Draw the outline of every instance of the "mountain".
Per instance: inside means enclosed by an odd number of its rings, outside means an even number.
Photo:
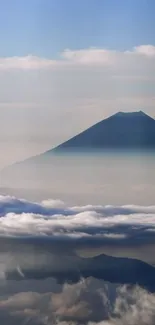
[[[77,135],[55,148],[54,147],[54,151],[81,150],[90,150],[97,149],[101,150],[105,149],[109,149],[148,148],[155,148],[155,120],[143,112],[139,111],[130,113],[119,112],[113,115],[108,118],[103,120]],[[47,152],[51,154],[51,150]]]
[[[115,283],[131,285],[138,285],[146,289],[151,292],[155,292],[155,268],[152,266],[139,260],[133,259],[113,257],[101,254],[103,255],[91,258],[82,258],[74,255],[72,256],[63,256],[64,260],[66,259],[66,263],[70,262],[68,267],[58,268],[57,270],[56,264],[51,264],[50,266],[50,261],[48,267],[30,267],[22,265],[20,267],[22,274],[17,268],[6,271],[5,275],[6,279],[11,280],[22,280],[24,275],[24,279],[42,279],[50,277],[55,278],[57,282],[62,284],[67,282],[72,283],[77,283],[81,278],[85,279],[86,278],[92,277],[112,283]]]
[[[134,149],[147,150],[145,149],[155,150],[155,120],[151,117],[146,114],[142,111],[137,112],[126,113],[124,112],[119,112],[101,121],[66,141],[56,147],[49,150],[39,155],[31,157],[21,162],[18,162],[9,167],[15,166],[18,168],[20,164],[20,166],[31,163],[35,165],[43,162],[47,159],[53,154],[72,152],[81,152],[86,151],[90,152],[96,150],[102,151],[105,150],[130,150]],[[8,171],[8,168],[4,169]]]

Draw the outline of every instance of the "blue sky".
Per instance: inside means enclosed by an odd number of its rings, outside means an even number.
[[[0,37],[1,41],[0,56],[12,56],[16,55],[21,56],[29,54],[54,58],[58,56],[58,53],[67,48],[77,49],[82,48],[87,48],[91,46],[100,47],[105,47],[111,49],[128,49],[141,44],[155,44],[155,38],[154,34],[155,26],[155,0],[25,0],[0,0]]]

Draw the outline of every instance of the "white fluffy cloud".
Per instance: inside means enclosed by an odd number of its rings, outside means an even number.
[[[136,53],[140,54],[150,57],[154,57],[155,55],[155,46],[149,45],[140,45],[142,46],[138,46],[134,48]]]
[[[39,203],[31,202],[11,197],[6,197],[0,196],[0,234],[1,238],[7,238],[12,237],[21,238],[33,238],[52,239],[52,249],[54,253],[57,248],[56,243],[60,244],[63,250],[67,253],[70,249],[76,250],[79,256],[96,255],[103,253],[111,256],[136,258],[151,264],[155,264],[154,254],[153,254],[155,242],[154,236],[155,232],[155,206],[146,207],[140,206],[91,206],[68,207],[60,201],[48,200]],[[66,246],[66,241],[71,244]],[[84,240],[82,245],[80,240]],[[135,249],[130,249],[132,245]],[[91,250],[87,249],[91,246]]]
[[[62,234],[79,236],[100,235],[104,237],[112,237],[112,233],[116,226],[127,226],[127,230],[123,228],[119,233],[113,232],[114,238],[122,238],[122,236],[128,236],[128,228],[133,228],[133,232],[137,228],[139,230],[145,226],[145,232],[155,231],[155,206],[150,206],[146,207],[140,206],[91,206],[93,205],[83,206],[67,207],[64,203],[58,200],[46,200],[40,203],[31,202],[13,197],[5,196],[0,196],[0,231],[1,235],[7,234],[10,235],[18,235],[22,234],[29,235],[57,235]]]
[[[137,61],[137,57],[147,64],[149,59],[155,59],[155,46],[151,45],[142,45],[133,48],[132,50],[120,51],[98,48],[91,48],[78,50],[74,50],[66,49],[60,54],[60,58],[56,60],[49,59],[45,58],[41,58],[33,55],[29,55],[21,57],[15,56],[17,57],[10,57],[0,58],[0,69],[25,69],[23,70],[30,69],[42,69],[68,66],[68,63],[73,64],[81,65],[86,65],[94,66],[92,65],[111,66],[117,68],[118,63],[124,67],[125,59],[127,64],[129,62],[134,63],[133,59]],[[152,65],[155,62],[151,61],[151,62]],[[140,69],[143,69],[142,65]]]

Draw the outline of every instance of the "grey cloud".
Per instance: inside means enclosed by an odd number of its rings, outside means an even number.
[[[16,321],[16,324],[40,324],[44,325],[59,324],[90,324],[127,325],[136,325],[140,322],[141,325],[153,325],[155,320],[155,294],[152,295],[145,290],[137,286],[133,287],[114,285],[90,278],[85,281],[81,280],[79,283],[72,285],[65,284],[57,293],[52,291],[43,293],[33,292],[21,292],[17,294],[11,294],[8,298],[1,296],[0,307],[0,320],[6,319],[9,325]]]

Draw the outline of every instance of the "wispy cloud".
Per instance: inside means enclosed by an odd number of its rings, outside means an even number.
[[[44,69],[52,67],[56,65],[57,65],[57,61],[46,59],[31,55],[26,55],[28,56],[18,57],[19,56],[13,57],[8,57],[0,58],[0,70],[19,69],[23,70]]]

